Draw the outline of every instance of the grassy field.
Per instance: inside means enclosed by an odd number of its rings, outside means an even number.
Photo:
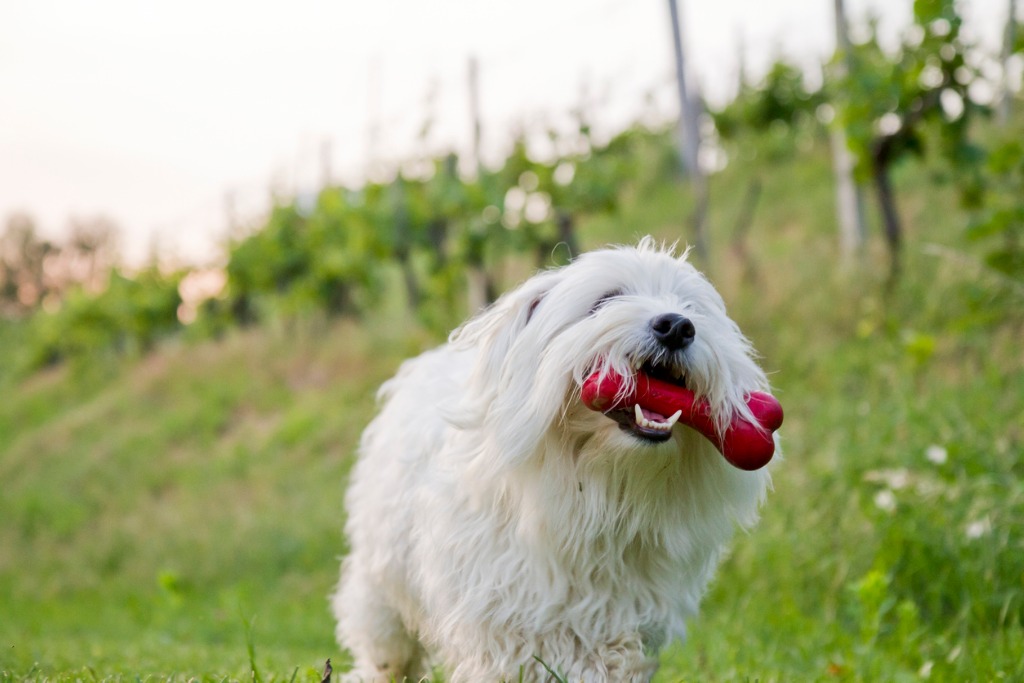
[[[838,266],[828,156],[815,144],[803,154],[741,157],[711,183],[713,262],[703,264],[760,352],[786,410],[785,459],[775,469],[775,488],[758,529],[738,539],[685,643],[666,651],[657,681],[773,681],[1024,680],[1024,353],[1024,296],[982,268],[960,238],[966,219],[944,179],[927,167],[902,168],[897,181],[910,230],[903,279],[888,287],[883,257],[875,243],[863,263]],[[374,389],[405,357],[437,342],[393,308],[363,322],[309,320],[235,332],[216,342],[171,341],[146,357],[123,363],[60,367],[0,387],[0,680],[317,680],[328,656],[341,671],[347,658],[335,645],[326,601],[343,552],[341,496],[357,435],[372,413]],[[686,208],[678,187],[667,185],[629,201],[618,218],[591,221],[583,227],[586,243],[622,242],[647,232],[677,240]],[[741,259],[730,235],[743,195],[756,177],[763,188]]]

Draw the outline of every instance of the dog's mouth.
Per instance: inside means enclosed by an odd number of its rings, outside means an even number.
[[[635,402],[631,408],[617,408],[603,413],[618,423],[620,429],[644,441],[652,443],[662,443],[671,438],[673,428],[681,414],[680,410],[668,417],[647,406]],[[686,389],[686,372],[678,367],[648,360],[642,364],[637,371],[637,375],[643,375]]]

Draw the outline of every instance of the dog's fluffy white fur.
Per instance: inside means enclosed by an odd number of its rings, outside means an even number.
[[[765,468],[751,473],[731,467],[706,439],[680,424],[663,444],[644,440],[579,401],[581,383],[595,369],[608,368],[628,377],[641,361],[658,362],[685,374],[687,386],[708,399],[720,424],[746,409],[745,394],[768,387],[748,342],[728,315],[719,293],[682,257],[646,238],[636,246],[588,252],[565,267],[536,275],[454,332],[448,344],[406,362],[380,392],[382,410],[365,431],[347,495],[349,551],[333,601],[338,640],[355,658],[349,681],[414,680],[439,663],[453,682],[547,680],[549,667],[569,681],[647,681],[654,672],[659,647],[683,635],[735,527],[753,526],[770,481]],[[690,318],[697,336],[684,350],[665,349],[652,332],[651,321],[669,312]]]

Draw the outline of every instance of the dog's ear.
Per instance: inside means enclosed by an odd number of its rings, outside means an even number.
[[[550,423],[555,411],[527,417],[537,402],[532,395],[541,360],[538,356],[544,347],[532,332],[539,323],[535,317],[546,295],[563,278],[560,270],[552,270],[535,276],[516,289],[504,295],[488,308],[468,321],[451,335],[449,341],[454,350],[476,350],[476,355],[472,371],[466,385],[462,404],[445,411],[447,418],[456,426],[468,429],[482,429],[486,434],[485,438],[493,441],[495,449],[488,449],[491,460],[485,464],[490,468],[510,465],[531,449]],[[529,425],[537,434],[523,434],[523,423]]]
[[[478,353],[471,381],[482,390],[496,387],[506,358],[517,337],[526,327],[544,296],[559,280],[559,271],[547,271],[532,278],[516,289],[500,297],[497,301],[455,330],[449,337],[449,342],[454,349],[476,349]]]

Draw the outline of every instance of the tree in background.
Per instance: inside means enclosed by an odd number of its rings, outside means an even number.
[[[119,230],[114,221],[102,216],[83,219],[77,217],[70,222],[68,242],[61,252],[59,277],[69,286],[79,284],[94,291],[103,287],[107,274],[117,265]]]
[[[184,273],[166,274],[154,263],[130,276],[115,268],[107,273],[107,282],[99,293],[91,293],[79,285],[72,287],[66,294],[61,306],[53,311],[40,311],[29,320],[28,342],[21,363],[26,369],[34,369],[67,360],[109,354],[138,354],[149,350],[158,339],[179,330],[178,309],[182,301],[177,288]]]
[[[710,113],[719,134],[723,139],[731,140],[741,135],[744,130],[764,131],[778,125],[788,130],[814,119],[818,108],[824,101],[824,92],[813,91],[807,87],[802,69],[779,56],[758,84],[741,83],[741,88],[734,100],[720,109]]]
[[[579,222],[584,216],[615,212],[620,195],[633,177],[634,155],[631,147],[637,134],[633,128],[624,131],[602,146],[594,140],[592,130],[583,115],[577,115],[577,129],[565,140],[552,130],[547,135],[552,145],[567,150],[553,159],[539,160],[531,154],[525,137],[520,136],[500,173],[508,187],[502,223],[512,234],[513,243],[518,250],[535,254],[535,262],[539,268],[553,263],[564,263],[581,252],[577,230]]]
[[[333,315],[357,313],[375,302],[380,290],[380,265],[389,253],[388,246],[395,242],[395,235],[384,231],[394,225],[383,186],[370,185],[358,193],[339,188],[327,188],[320,192],[313,207],[308,211],[301,210],[295,201],[275,205],[264,225],[247,236],[231,243],[226,271],[226,305],[228,313],[236,322],[244,325],[262,320],[274,313],[294,314],[314,310],[323,310]]]
[[[5,358],[18,371],[29,371],[66,360],[108,354],[138,353],[146,351],[162,336],[179,330],[178,308],[181,303],[178,286],[184,272],[166,273],[155,261],[130,273],[117,265],[117,227],[108,219],[100,217],[71,221],[67,243],[57,243],[40,237],[34,221],[27,215],[17,214],[10,217],[0,241],[0,318],[15,319],[19,332],[19,347]]]
[[[914,0],[912,25],[906,32],[896,55],[888,56],[878,42],[873,21],[870,40],[852,49],[849,73],[832,87],[832,100],[836,103],[841,124],[845,126],[860,176],[871,179],[879,205],[894,277],[899,271],[903,232],[892,181],[893,167],[908,156],[923,154],[929,138],[927,129],[932,126],[941,156],[958,172],[968,201],[976,191],[970,169],[976,169],[981,158],[978,148],[969,141],[968,128],[972,119],[983,108],[971,100],[967,87],[978,77],[967,56],[971,48],[961,37],[962,19],[953,0]]]
[[[1024,144],[1018,139],[1011,139],[995,147],[988,156],[985,170],[986,176],[984,200],[979,214],[966,230],[969,239],[985,243],[988,247],[985,257],[986,266],[1019,283],[1024,283]]]
[[[34,220],[26,214],[16,213],[9,217],[3,234],[0,238],[0,312],[5,316],[22,316],[39,307],[56,287],[48,276],[46,267],[47,261],[60,251],[60,247],[51,241],[40,237]]]
[[[102,216],[84,219],[77,218],[70,221],[68,241],[61,243],[40,236],[35,221],[26,214],[16,213],[9,217],[0,241],[0,315],[7,317],[23,317],[46,304],[57,305],[71,289],[81,286],[91,291],[98,291],[104,287],[108,273],[117,263],[117,250],[118,228],[113,222]]]

